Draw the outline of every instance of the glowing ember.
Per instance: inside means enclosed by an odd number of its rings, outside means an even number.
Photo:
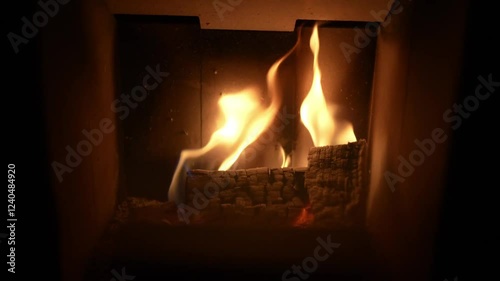
[[[318,25],[316,24],[310,39],[310,48],[314,55],[313,68],[313,81],[310,89],[300,108],[301,121],[310,133],[315,146],[320,146],[342,144],[350,142],[355,142],[356,138],[351,124],[347,122],[339,122],[334,120],[333,113],[328,110],[334,107],[327,104],[323,92],[321,81],[321,73],[318,62],[320,45],[318,33]]]
[[[301,212],[299,216],[293,225],[296,227],[303,227],[308,225],[313,222],[314,218],[313,214],[310,212],[309,211],[309,207],[304,207]]]

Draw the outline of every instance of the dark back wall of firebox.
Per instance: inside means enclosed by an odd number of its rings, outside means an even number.
[[[119,197],[135,196],[166,200],[169,185],[182,150],[205,146],[218,125],[218,100],[224,94],[237,92],[249,86],[256,86],[265,100],[266,94],[266,73],[273,63],[287,53],[295,44],[299,35],[298,28],[303,27],[300,36],[301,44],[279,69],[278,78],[283,101],[279,111],[291,115],[284,123],[284,130],[266,135],[266,139],[260,138],[251,146],[257,153],[255,158],[238,161],[238,169],[262,166],[274,167],[280,163],[279,144],[288,153],[292,153],[292,165],[304,166],[303,158],[313,143],[300,121],[300,105],[309,90],[312,81],[313,55],[309,48],[309,40],[313,26],[311,22],[298,22],[296,32],[282,32],[202,30],[197,18],[183,17],[130,16],[118,15],[117,48],[118,90],[115,103],[115,109],[119,122],[119,139],[121,154],[121,168],[124,175]],[[319,35],[321,45],[319,57],[324,94],[327,100],[341,106],[336,114],[338,118],[352,122],[357,139],[368,137],[369,107],[374,62],[375,38],[360,53],[352,53],[347,58],[341,47],[342,41],[354,47],[357,23],[329,23],[321,25]],[[195,168],[205,168],[216,169],[221,161],[216,161],[210,156],[204,160],[195,162]],[[283,122],[278,116],[274,122]]]

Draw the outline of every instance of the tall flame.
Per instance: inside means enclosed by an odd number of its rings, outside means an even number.
[[[335,122],[330,111],[324,96],[321,81],[321,71],[319,65],[319,55],[320,45],[318,31],[318,26],[316,23],[310,38],[310,48],[314,55],[313,66],[313,81],[310,89],[300,108],[301,121],[310,133],[315,146],[333,145],[357,141],[351,124],[346,122]]]
[[[220,99],[218,104],[225,121],[224,125],[213,133],[207,145],[199,149],[182,150],[168,193],[169,200],[178,202],[182,199],[180,192],[180,185],[184,183],[186,177],[185,168],[189,169],[186,164],[188,160],[200,157],[213,150],[221,146],[231,152],[225,158],[219,168],[219,170],[228,170],[233,165],[245,148],[256,140],[271,124],[278,111],[281,101],[276,80],[277,71],[282,62],[289,56],[290,56],[300,43],[299,39],[294,47],[287,53],[273,64],[268,71],[266,78],[267,84],[267,90],[270,97],[270,105],[266,108],[260,104],[259,96],[255,90],[251,89],[247,89],[238,93],[225,95]]]

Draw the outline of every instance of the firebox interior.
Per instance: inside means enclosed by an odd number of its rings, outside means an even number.
[[[142,100],[132,107],[121,101],[116,108],[129,107],[117,113],[125,118],[119,123],[123,155],[121,162],[126,178],[122,186],[128,195],[161,200],[167,200],[167,188],[179,159],[180,150],[203,147],[208,142],[212,133],[216,130],[219,111],[217,103],[222,95],[236,92],[251,86],[259,88],[262,100],[268,98],[266,91],[266,73],[270,66],[292,48],[297,40],[301,40],[300,47],[280,67],[278,75],[282,103],[273,124],[283,130],[269,130],[253,144],[243,154],[235,168],[279,167],[281,156],[277,148],[280,144],[287,154],[291,154],[291,167],[306,167],[309,148],[314,146],[310,137],[300,121],[299,108],[311,85],[312,77],[312,55],[309,45],[313,22],[299,21],[295,32],[212,30],[200,29],[199,18],[187,17],[118,16],[117,68],[119,73],[119,90],[116,98],[120,100],[121,94],[129,94],[135,86],[141,85],[147,66],[158,67],[170,75]],[[328,23],[321,25],[319,34],[321,42],[319,61],[322,73],[322,84],[326,100],[337,105],[336,116],[340,119],[352,122],[357,139],[366,139],[368,134],[370,100],[376,41],[376,37],[358,54],[344,53],[340,43],[351,42],[356,35],[355,28],[363,28],[362,23]],[[190,168],[215,169],[220,162],[214,161],[215,155],[208,155],[197,160]]]

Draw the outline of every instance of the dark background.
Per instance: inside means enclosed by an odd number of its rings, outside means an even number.
[[[15,54],[7,37],[9,31],[19,31],[22,16],[32,15],[38,7],[35,1],[17,1],[8,3],[2,9],[2,69],[4,120],[3,124],[4,132],[4,168],[10,163],[16,164],[16,216],[18,220],[16,224],[16,275],[7,272],[7,241],[3,239],[0,245],[0,261],[2,265],[0,275],[3,280],[20,280],[30,277],[39,279],[60,280],[58,250],[58,234],[55,205],[49,178],[51,171],[47,154],[46,131],[44,106],[46,102],[43,98],[41,80],[40,34],[29,40],[29,44],[21,44],[19,54]],[[2,210],[2,221],[0,232],[8,232],[4,227],[6,218],[7,200],[7,186],[5,185],[1,204]]]
[[[434,270],[436,278],[445,277],[452,281],[455,276],[460,280],[479,280],[493,278],[499,274],[498,266],[494,265],[488,255],[494,252],[496,238],[494,217],[499,213],[497,191],[492,191],[489,187],[494,185],[498,172],[495,164],[489,164],[494,162],[497,156],[490,147],[489,143],[495,143],[498,114],[498,88],[468,119],[464,119],[463,125],[455,131],[452,146],[452,152],[448,174],[449,182],[446,188],[435,254],[436,260]],[[500,81],[498,62],[499,56],[499,42],[498,33],[494,33],[494,18],[498,18],[498,11],[490,5],[476,1],[471,1],[467,16],[466,38],[461,79],[461,87],[458,92],[457,102],[462,102],[464,98],[473,94],[478,84],[477,76],[487,77],[491,72],[495,81]]]

